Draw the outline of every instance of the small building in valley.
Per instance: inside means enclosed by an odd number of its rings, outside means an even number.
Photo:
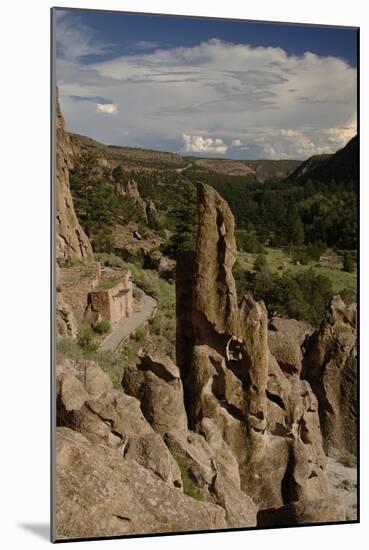
[[[90,292],[89,299],[89,306],[91,313],[96,315],[97,320],[107,320],[114,326],[123,319],[129,317],[133,311],[133,293],[131,272],[128,270],[123,272],[116,272],[120,275],[115,274],[108,277],[103,277],[98,285],[94,290]]]

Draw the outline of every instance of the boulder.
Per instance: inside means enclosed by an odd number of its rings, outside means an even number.
[[[311,335],[314,331],[314,328],[306,322],[293,319],[277,317],[273,317],[269,323],[269,330],[283,333],[287,335],[290,339],[294,340],[296,344],[300,347],[303,345],[307,337]]]
[[[183,394],[183,389],[178,367],[166,356],[142,355],[140,358],[140,364],[133,367],[127,367],[124,372],[122,383],[125,392],[139,400],[141,408],[143,414],[154,430],[162,434],[170,430],[187,429],[187,417],[184,405]]]
[[[300,376],[302,365],[303,354],[299,345],[289,334],[282,331],[270,330],[268,332],[268,345],[271,352],[284,372],[289,376],[295,375]]]

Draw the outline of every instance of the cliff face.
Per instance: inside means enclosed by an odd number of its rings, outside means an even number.
[[[69,137],[65,129],[65,124],[63,116],[61,112],[57,94],[56,109],[56,254],[57,258],[68,259],[88,260],[93,259],[93,254],[91,244],[88,238],[80,225],[75,212],[73,201],[69,185],[69,170],[71,166],[72,149]]]

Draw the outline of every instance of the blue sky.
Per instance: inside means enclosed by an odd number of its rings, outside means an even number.
[[[314,27],[232,21],[137,15],[103,12],[58,10],[56,19],[57,75],[63,112],[69,129],[108,143],[173,151],[182,153],[235,158],[304,158],[316,153],[330,152],[342,146],[356,131],[356,30],[342,28]]]

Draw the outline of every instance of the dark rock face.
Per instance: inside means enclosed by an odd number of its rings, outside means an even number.
[[[290,526],[298,524],[322,524],[330,522],[338,522],[347,520],[343,506],[333,497],[328,499],[322,499],[318,500],[293,502],[278,509],[269,509],[263,510],[258,513],[258,527],[281,526]]]
[[[305,360],[305,377],[310,383],[318,399],[320,420],[324,443],[324,447],[327,454],[332,456],[346,453],[357,454],[357,358],[356,335],[356,304],[346,306],[339,296],[335,296],[330,303],[325,317],[319,329],[310,339],[308,343],[308,349]]]
[[[326,182],[328,184],[333,180],[337,182],[341,182],[358,181],[358,146],[359,148],[358,136],[354,136],[344,147],[333,154],[317,155],[311,157],[301,164],[288,176],[287,180],[293,182],[304,184],[308,179]]]

